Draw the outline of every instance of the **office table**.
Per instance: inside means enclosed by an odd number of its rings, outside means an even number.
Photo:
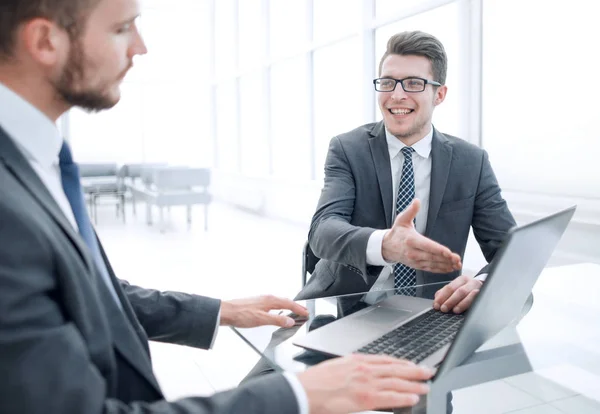
[[[446,396],[450,391],[532,371],[563,387],[573,389],[579,393],[600,401],[600,265],[585,263],[544,269],[533,291],[533,304],[530,309],[524,309],[522,319],[514,322],[485,343],[469,358],[446,375],[432,382],[430,392],[413,408],[395,409],[395,413],[416,413],[439,414],[446,413]],[[312,320],[289,329],[266,327],[247,329],[232,328],[245,344],[257,351],[257,363],[254,373],[267,369],[298,372],[324,360],[324,356],[296,347],[292,343],[295,337],[305,335]],[[314,309],[316,315],[337,315],[336,298],[323,298],[300,302]],[[363,297],[363,292],[355,297]]]

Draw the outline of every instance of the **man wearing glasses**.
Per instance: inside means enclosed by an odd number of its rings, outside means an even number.
[[[485,278],[487,265],[475,277],[461,276],[462,260],[471,226],[487,262],[492,260],[508,230],[515,222],[504,200],[485,151],[461,139],[444,134],[433,127],[432,119],[434,108],[444,101],[447,91],[445,83],[447,63],[444,47],[438,39],[426,33],[415,31],[396,34],[390,38],[379,66],[379,77],[373,81],[383,121],[364,125],[332,139],[326,161],[324,187],[309,231],[309,245],[319,260],[309,281],[296,299],[335,295],[394,287],[398,294],[434,298],[436,308],[446,312],[464,312],[471,305]],[[341,313],[352,304],[339,300]]]

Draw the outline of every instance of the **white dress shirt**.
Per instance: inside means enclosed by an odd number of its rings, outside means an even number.
[[[415,193],[415,197],[420,199],[421,203],[421,208],[417,214],[415,226],[417,231],[422,234],[425,232],[427,221],[427,216],[429,204],[431,173],[432,164],[431,159],[431,147],[432,143],[433,129],[431,128],[428,134],[412,146],[414,150],[412,157],[414,175]],[[404,164],[404,155],[400,152],[406,145],[397,138],[391,134],[385,129],[390,159],[392,182],[393,187],[392,210],[392,224],[396,217],[396,200],[401,180],[402,168]],[[371,234],[367,246],[367,263],[370,265],[383,266],[391,265],[382,257],[382,249],[383,237],[389,230],[386,229],[382,230],[377,230]]]
[[[421,200],[421,206],[415,220],[415,229],[421,234],[425,234],[429,204],[432,163],[431,153],[433,133],[433,127],[429,132],[420,140],[411,146],[414,150],[412,157],[415,186],[415,197]],[[375,230],[368,240],[366,256],[368,265],[385,266],[378,278],[372,287],[371,291],[394,289],[393,278],[393,263],[387,262],[382,255],[382,248],[383,238],[389,229]],[[392,180],[394,195],[392,202],[392,224],[396,217],[396,200],[401,180],[402,168],[404,164],[404,156],[401,151],[406,145],[393,135],[386,128],[385,131],[390,159]],[[487,274],[481,274],[475,278],[484,281]],[[368,295],[367,301],[374,298]]]
[[[0,108],[10,108],[10,110],[0,110],[0,125],[19,148],[31,166],[37,174],[75,230],[79,231],[74,215],[62,187],[58,155],[63,144],[63,140],[55,123],[40,111],[0,82]],[[294,374],[284,373],[284,377],[287,379],[297,398],[301,414],[308,414],[308,400],[302,385]],[[210,348],[212,348],[218,331],[220,316],[220,309],[216,324]]]

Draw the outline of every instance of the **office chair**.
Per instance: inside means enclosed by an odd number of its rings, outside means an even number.
[[[308,241],[306,241],[303,248],[302,276],[302,289],[306,285],[307,281],[307,273],[312,274],[314,270],[316,265],[320,259],[313,253],[311,249]]]
[[[313,253],[311,249],[308,241],[306,241],[303,248],[302,271],[301,279],[302,285],[302,289],[306,284],[308,279],[307,275],[313,273],[316,265],[320,259]],[[309,311],[309,318],[312,322],[315,316],[315,306],[314,302],[311,302],[306,305]]]

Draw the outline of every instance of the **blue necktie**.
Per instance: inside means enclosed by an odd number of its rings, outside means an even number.
[[[80,182],[79,170],[77,164],[73,162],[71,151],[69,145],[64,141],[59,154],[59,164],[61,175],[63,190],[68,200],[78,226],[80,235],[88,247],[90,252],[102,278],[104,283],[119,307],[121,307],[121,303],[114,288],[105,264],[86,209],[84,196]]]
[[[413,148],[409,147],[403,147],[401,151],[404,156],[404,162],[402,170],[401,182],[399,186],[398,195],[396,202],[396,214],[398,215],[407,208],[415,197],[415,190],[414,175],[412,159]],[[401,263],[394,264],[394,285],[397,294],[408,296],[416,296],[416,270],[409,267]]]

